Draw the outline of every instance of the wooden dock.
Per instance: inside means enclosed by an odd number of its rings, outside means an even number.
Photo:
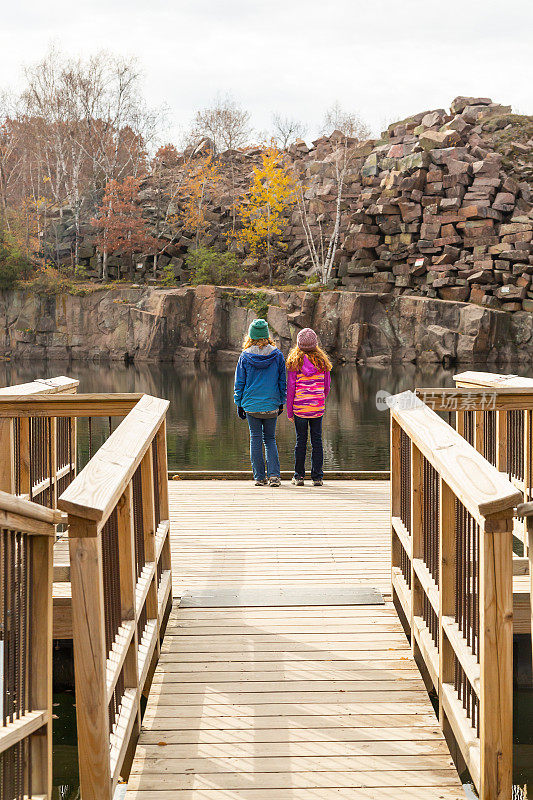
[[[149,697],[126,795],[127,800],[380,800],[408,797],[418,800],[459,800],[464,794],[445,741],[397,615],[391,603],[388,482],[337,481],[320,488],[283,485],[279,489],[257,488],[247,482],[183,482],[170,483],[173,592],[175,599]],[[346,600],[347,592],[364,597],[373,588],[383,593],[385,603],[355,604]]]
[[[305,490],[307,500],[304,504],[287,481],[282,483],[281,491],[265,488],[262,495],[260,519],[256,507],[258,489],[246,481],[187,481],[170,481],[170,511],[173,530],[180,533],[171,537],[174,597],[180,597],[183,591],[195,592],[206,591],[216,587],[235,591],[242,585],[277,585],[281,582],[303,587],[351,586],[355,585],[376,587],[387,597],[391,596],[390,575],[391,540],[389,526],[390,504],[390,481],[368,480],[358,482],[335,480],[320,489],[320,504],[312,486]],[[54,638],[72,638],[71,589],[69,579],[68,539],[66,535],[55,543],[54,551]],[[513,577],[514,613],[514,632],[530,635],[531,628],[529,574]],[[283,513],[297,516],[297,523],[288,529],[278,507],[279,496],[283,496]]]

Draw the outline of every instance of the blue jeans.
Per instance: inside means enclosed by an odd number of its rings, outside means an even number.
[[[271,477],[280,477],[280,465],[278,451],[275,436],[277,417],[269,418],[264,418],[254,417],[247,413],[247,418],[250,431],[250,454],[254,480],[264,480],[266,476]],[[266,473],[265,470],[265,464],[263,456],[263,444],[264,444],[266,456]]]
[[[309,427],[312,448],[311,463],[311,480],[323,480],[323,455],[322,432],[322,417],[314,418],[304,418],[294,415],[294,421],[296,432],[296,444],[294,453],[295,457],[295,477],[305,478],[305,465],[308,431]]]

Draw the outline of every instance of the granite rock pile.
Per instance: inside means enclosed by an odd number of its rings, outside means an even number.
[[[533,310],[533,190],[533,124],[524,125],[526,142],[514,141],[511,137],[521,130],[518,116],[487,98],[457,97],[447,114],[444,108],[420,114],[390,126],[380,142],[362,142],[351,147],[352,160],[347,175],[344,236],[337,256],[336,277],[341,286],[361,292],[423,295],[448,300],[468,301],[510,311]],[[331,214],[337,193],[332,182],[328,194],[323,193],[332,175],[331,164],[317,158],[306,168],[317,216]],[[321,177],[312,182],[313,174]]]
[[[340,236],[329,287],[395,297],[407,294],[447,300],[467,301],[494,309],[533,311],[533,117],[513,114],[510,107],[499,105],[484,97],[456,97],[448,111],[439,109],[423,112],[388,127],[379,140],[359,141],[345,138],[339,130],[308,145],[300,139],[287,150],[286,159],[300,177],[304,188],[310,233],[317,242],[321,232],[329,232],[334,225],[338,196],[338,167],[345,162]],[[136,276],[141,282],[161,277],[161,271],[170,265],[179,284],[188,282],[185,257],[194,240],[192,232],[182,229],[170,236],[161,224],[162,210],[161,198],[167,197],[175,174],[192,156],[185,152],[176,166],[145,178],[140,193],[143,210],[152,232],[163,242],[155,270],[151,259],[137,259]],[[225,250],[234,217],[233,200],[246,192],[254,167],[262,161],[260,147],[225,152],[217,156],[221,178],[216,194],[205,203],[208,224],[204,244]],[[278,275],[284,283],[299,284],[315,279],[300,211],[294,207],[285,235],[286,249],[278,265]],[[78,256],[90,279],[98,277],[98,261],[94,245],[94,230],[86,223]],[[242,252],[243,264],[252,282],[261,283],[266,279],[266,266]],[[63,213],[59,239],[67,257],[72,248],[73,225]],[[128,276],[129,265],[110,257],[111,277]],[[179,200],[173,213],[179,219]]]

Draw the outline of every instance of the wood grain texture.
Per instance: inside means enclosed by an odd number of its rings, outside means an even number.
[[[463,800],[464,795],[443,736],[391,601],[381,606],[319,605],[181,608],[176,600],[172,607],[128,785],[127,800],[240,800],[326,800],[412,797],[427,800]],[[388,482],[340,481],[321,487],[257,487],[242,481],[170,481],[169,491],[174,594],[227,588],[235,591],[288,586],[328,590],[336,586],[376,586],[390,598],[390,515]]]
[[[98,521],[101,527],[108,517],[131,478],[137,466],[163,422],[169,405],[168,401],[144,395],[96,453],[87,465],[62,494],[58,502],[58,507],[65,511],[84,518]]]

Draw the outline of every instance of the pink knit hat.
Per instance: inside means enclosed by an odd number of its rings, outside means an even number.
[[[317,348],[318,344],[318,339],[317,335],[314,330],[308,328],[304,328],[298,333],[297,338],[297,344],[300,349],[304,352],[309,352]]]

